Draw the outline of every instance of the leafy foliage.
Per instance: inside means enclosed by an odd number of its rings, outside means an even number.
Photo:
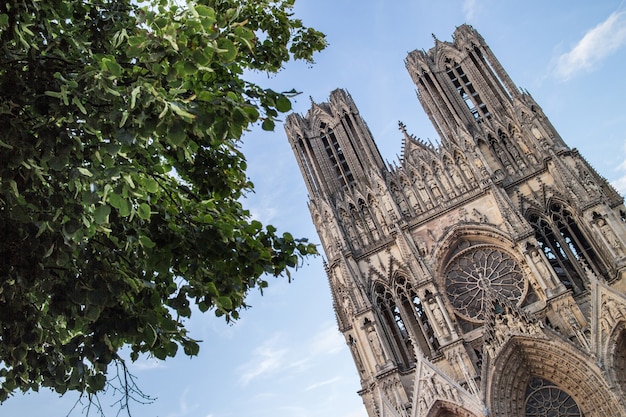
[[[293,0],[207,0],[194,2],[110,0],[14,0],[0,3],[0,401],[17,391],[38,390],[41,385],[62,393],[70,389],[93,394],[105,388],[109,366],[122,361],[117,351],[128,346],[133,360],[146,353],[162,359],[176,355],[181,346],[186,355],[197,355],[200,345],[187,334],[182,319],[190,316],[192,302],[203,312],[211,309],[228,320],[236,319],[250,288],[267,286],[264,274],[281,275],[296,267],[301,257],[316,253],[314,246],[252,219],[240,201],[243,194],[254,188],[245,175],[246,159],[237,147],[243,133],[255,122],[272,131],[278,113],[290,111],[293,92],[277,93],[244,80],[244,70],[276,72],[291,58],[311,61],[313,53],[325,47],[324,36],[292,16]]]

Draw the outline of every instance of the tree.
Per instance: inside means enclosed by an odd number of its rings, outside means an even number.
[[[266,275],[285,275],[306,256],[316,253],[314,245],[252,219],[240,198],[254,187],[245,175],[246,161],[238,146],[243,133],[256,123],[271,131],[279,112],[289,112],[294,91],[279,93],[244,80],[245,70],[276,72],[291,58],[312,62],[313,53],[325,48],[325,36],[292,16],[294,0],[211,0],[180,2],[164,0],[15,0],[0,3],[0,401],[16,392],[49,387],[60,394],[72,389],[89,394],[100,392],[107,384],[107,369],[124,362],[118,351],[128,347],[132,361],[144,353],[162,359],[176,355],[180,346],[186,355],[197,355],[199,343],[186,333],[183,320],[191,315],[193,302],[201,312],[211,309],[228,320],[237,318],[250,289],[267,287]]]

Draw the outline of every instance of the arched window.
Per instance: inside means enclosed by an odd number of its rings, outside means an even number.
[[[584,417],[575,401],[570,395],[551,382],[542,378],[532,377],[529,381],[526,391],[525,417],[543,417],[547,416],[562,417]]]
[[[567,288],[572,289],[576,294],[586,290],[584,266],[591,268],[597,275],[601,275],[604,271],[603,265],[587,239],[574,220],[570,212],[560,204],[554,202],[550,207],[549,216],[541,216],[534,214],[528,218],[535,231],[535,235],[541,247],[559,278]]]
[[[354,178],[349,167],[343,151],[339,144],[334,131],[329,127],[322,123],[320,127],[321,131],[320,134],[320,138],[330,161],[335,170],[336,178],[343,186],[345,188],[350,185],[354,185]]]
[[[446,67],[446,72],[459,95],[466,105],[475,120],[481,121],[483,117],[490,118],[490,114],[485,103],[482,100],[479,94],[475,89],[468,77],[465,73],[461,65],[455,62],[451,62],[450,65]]]
[[[397,364],[402,367],[408,368],[414,365],[414,349],[405,324],[404,319],[398,306],[395,301],[392,293],[380,283],[375,289],[374,300],[379,312],[383,326],[384,331],[388,339],[389,344],[393,351]]]
[[[439,349],[439,343],[435,335],[433,327],[429,320],[422,302],[410,285],[403,276],[396,279],[396,291],[402,310],[404,316],[416,343],[425,356],[430,357]]]

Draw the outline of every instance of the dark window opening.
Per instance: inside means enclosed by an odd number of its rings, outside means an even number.
[[[339,144],[335,134],[332,129],[328,128],[320,133],[320,138],[331,163],[334,168],[336,177],[335,178],[344,188],[355,183],[354,178],[350,170],[349,166],[342,149]]]
[[[460,64],[454,63],[454,67],[448,67],[446,72],[448,75],[455,88],[468,108],[474,119],[480,121],[483,117],[488,118],[491,116],[487,107],[474,87],[466,74]]]
[[[604,270],[602,263],[593,249],[589,241],[585,237],[568,210],[564,209],[560,204],[552,204],[550,217],[546,218],[535,215],[531,216],[529,220],[535,231],[535,235],[542,250],[559,278],[566,288],[571,289],[576,295],[586,289],[586,279],[585,268],[589,268],[597,274],[602,274]]]
[[[376,290],[376,304],[383,322],[384,331],[388,338],[389,344],[395,357],[396,362],[400,367],[409,368],[414,364],[414,351],[403,320],[390,292],[384,287],[379,285]]]

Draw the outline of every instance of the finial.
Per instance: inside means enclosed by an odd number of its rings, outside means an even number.
[[[405,134],[406,136],[407,132],[406,130],[406,126],[402,121],[398,121],[399,130]]]
[[[315,105],[316,104],[313,99],[311,95],[309,95],[310,103],[311,101],[311,106]]]
[[[431,33],[432,36],[435,41],[439,41],[438,40],[435,34],[433,33]]]

